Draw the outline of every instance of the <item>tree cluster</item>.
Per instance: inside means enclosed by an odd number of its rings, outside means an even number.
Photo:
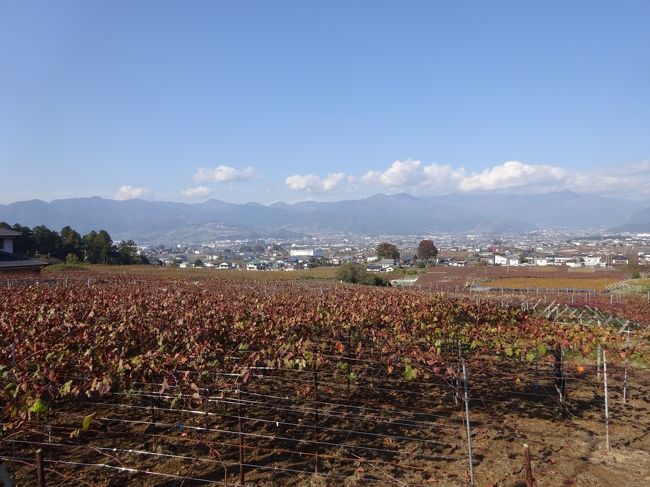
[[[146,257],[139,255],[134,240],[123,241],[115,245],[108,232],[104,230],[90,232],[82,237],[79,233],[69,226],[63,227],[60,232],[53,231],[42,225],[31,228],[17,224],[11,226],[4,222],[0,222],[0,227],[16,231],[22,234],[14,240],[14,253],[33,257],[37,256],[69,262],[76,262],[83,261],[94,264],[134,264],[147,263]]]
[[[396,261],[400,259],[400,253],[396,245],[387,242],[383,242],[378,244],[375,250],[377,257],[381,259],[392,259]]]
[[[433,261],[437,256],[438,250],[433,241],[427,239],[419,242],[416,253],[418,259],[423,260],[427,262]]]
[[[378,286],[390,286],[390,282],[385,278],[367,271],[365,265],[361,264],[345,263],[339,267],[336,274],[336,278],[341,281],[356,284],[360,284]]]

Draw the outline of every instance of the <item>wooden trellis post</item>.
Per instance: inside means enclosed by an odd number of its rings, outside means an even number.
[[[471,428],[469,414],[468,389],[467,375],[466,370],[465,362],[466,361],[462,360],[462,366],[464,386],[464,394],[465,410],[466,426],[467,442],[470,479],[471,485],[474,486],[475,484],[473,462],[472,448],[471,441]]]
[[[610,446],[609,429],[609,422],[608,399],[608,393],[607,370],[606,357],[605,350],[603,350],[603,368],[604,390],[605,418],[606,440],[606,447],[607,451],[611,450]]]
[[[238,406],[238,425],[239,447],[239,463],[240,483],[241,487],[245,485],[244,458],[244,440],[243,436],[242,415],[242,400],[240,387],[238,384],[237,388]]]
[[[315,353],[314,360],[315,358],[314,371],[314,380],[315,418],[315,424],[316,428],[314,430],[315,434],[318,435],[319,417],[319,412],[318,377],[318,371],[317,356]],[[318,475],[318,468],[319,458],[318,445],[316,441],[315,462],[314,473]]]
[[[534,487],[535,483],[534,484],[534,479],[532,474],[532,470],[530,456],[529,446],[526,444],[524,444],[524,465],[526,477],[526,487]]]
[[[36,452],[35,460],[36,464],[37,484],[38,487],[45,487],[45,483],[44,464],[43,460],[42,449],[39,448]]]
[[[555,349],[554,354],[554,367],[555,387],[559,395],[559,403],[560,411],[563,415],[566,411],[566,378],[564,374],[563,361],[563,350],[561,346]]]
[[[623,399],[623,404],[626,405],[628,389],[628,355],[627,357],[628,352],[630,339],[630,335],[631,331],[629,327],[629,321],[626,325],[626,335],[627,333],[626,342],[626,350],[624,364],[624,376]]]

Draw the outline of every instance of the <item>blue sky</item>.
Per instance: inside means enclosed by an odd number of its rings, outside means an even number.
[[[380,1],[205,1],[74,1],[40,2],[4,0],[0,6],[0,202],[96,195],[107,197],[194,201],[213,197],[232,202],[356,198],[379,192],[408,192],[420,195],[478,191],[545,191],[565,189],[650,199],[650,2],[551,1],[547,2],[461,1],[384,2]]]

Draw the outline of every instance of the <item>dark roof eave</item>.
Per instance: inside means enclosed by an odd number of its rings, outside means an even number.
[[[0,238],[5,237],[18,237],[22,235],[21,232],[18,232],[14,230],[4,228],[0,228]]]
[[[15,270],[13,269],[32,268],[41,268],[45,267],[50,264],[44,263],[28,263],[20,264],[6,265],[6,263],[0,263],[0,270],[8,269]]]

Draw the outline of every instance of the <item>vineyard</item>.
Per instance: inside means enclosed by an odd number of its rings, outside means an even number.
[[[650,305],[642,299],[596,297],[588,303],[567,295],[543,301],[536,295],[445,294],[424,288],[403,290],[350,286],[322,281],[306,282],[196,279],[103,273],[98,277],[72,273],[64,278],[9,283],[0,295],[0,462],[20,485],[132,485],[513,485],[526,479],[523,444],[531,445],[532,473],[540,485],[573,485],[650,484],[650,371]]]

